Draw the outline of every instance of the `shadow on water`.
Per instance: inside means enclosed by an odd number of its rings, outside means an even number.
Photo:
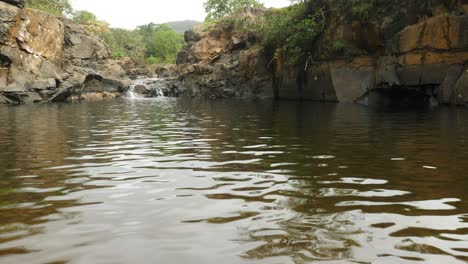
[[[468,223],[467,162],[468,112],[464,109],[452,109],[377,111],[356,105],[295,102],[190,100],[162,98],[155,100],[1,107],[0,115],[0,143],[0,263],[41,263],[56,262],[93,263],[99,260],[108,263],[216,263],[220,262],[295,263],[322,261],[332,263],[367,262],[385,263],[463,263],[468,261]]]

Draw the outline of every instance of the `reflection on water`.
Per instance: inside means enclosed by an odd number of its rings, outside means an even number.
[[[461,109],[442,109],[425,112],[378,112],[357,106],[286,102],[280,103],[263,102],[178,100],[165,98],[152,101],[37,105],[0,108],[0,263],[305,263],[319,261],[326,263],[464,263],[468,261],[468,162],[468,111]]]

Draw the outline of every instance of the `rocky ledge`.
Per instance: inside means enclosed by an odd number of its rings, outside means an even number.
[[[432,105],[445,104],[462,105],[468,103],[468,5],[459,0],[450,8],[440,5],[434,7],[430,15],[421,13],[414,1],[384,0],[382,6],[370,21],[362,22],[348,19],[341,14],[331,12],[326,19],[326,25],[315,46],[315,53],[307,63],[288,65],[281,61],[281,56],[274,59],[268,57],[260,44],[261,36],[252,33],[246,34],[236,30],[234,23],[221,23],[211,28],[199,31],[190,31],[185,34],[187,45],[179,55],[176,68],[170,73],[179,81],[174,83],[179,89],[181,95],[222,98],[236,97],[267,98],[340,102],[351,102],[369,105],[386,105],[396,103],[419,103]],[[257,9],[250,9],[230,21],[248,21],[264,15],[269,10]],[[341,51],[337,53],[329,49],[337,42],[342,45]]]
[[[24,103],[50,101],[65,101],[83,98],[90,99],[114,98],[118,96],[125,85],[120,81],[124,79],[125,74],[118,62],[110,60],[108,47],[99,39],[91,35],[68,19],[60,18],[38,11],[23,8],[22,0],[0,0],[0,103]]]

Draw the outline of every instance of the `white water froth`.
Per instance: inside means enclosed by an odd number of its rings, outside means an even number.
[[[149,87],[148,83],[149,84],[164,80],[156,77],[154,78],[138,78],[134,80],[125,94],[125,98],[129,99],[130,100],[138,100],[145,99],[149,98],[145,96],[144,95],[137,92],[135,88],[143,86],[146,90],[151,91],[151,97],[164,97],[164,93],[162,89],[159,87]]]

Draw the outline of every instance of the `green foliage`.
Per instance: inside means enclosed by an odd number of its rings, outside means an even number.
[[[74,12],[72,19],[74,22],[82,25],[96,23],[94,22],[98,22],[97,16],[90,12],[88,11],[83,10]]]
[[[144,63],[145,59],[144,52],[145,54],[145,48],[142,37],[134,29],[134,31],[122,29],[116,29],[112,28],[104,34],[103,38],[110,48],[112,57],[117,59],[125,57],[129,57],[137,63]]]
[[[263,5],[257,0],[207,0],[204,4],[205,10],[207,14],[206,21],[218,20],[231,14],[247,7],[262,7]]]
[[[174,63],[176,59],[177,54],[183,46],[184,42],[183,36],[174,31],[171,27],[166,24],[161,25],[150,23],[150,24],[139,26],[136,31],[141,37],[145,46],[145,57],[147,58],[146,62],[150,64],[165,63]]]
[[[129,57],[138,64],[149,64],[170,63],[174,63],[177,55],[184,43],[183,36],[176,32],[166,24],[161,25],[150,23],[150,24],[139,26],[136,30],[114,29],[110,29],[110,31],[104,35],[104,40],[110,46],[112,57],[117,58]]]
[[[70,0],[26,0],[25,3],[26,7],[43,11],[57,16],[62,16],[69,15],[73,13],[73,9]]]
[[[436,0],[416,0],[420,3],[418,4],[424,8],[428,9],[433,7],[438,1]]]
[[[263,37],[263,43],[267,50],[272,51],[281,50],[285,56],[286,54],[287,62],[292,63],[297,62],[302,56],[306,54],[310,45],[315,39],[320,32],[315,16],[305,14],[304,6],[301,4],[287,8],[278,10],[270,14],[266,15],[265,21],[261,30]]]
[[[332,47],[332,51],[336,54],[339,54],[343,52],[345,47],[344,48],[344,44],[339,40],[335,40],[333,43]]]
[[[368,20],[371,13],[373,11],[377,4],[377,0],[352,0],[351,3],[352,4],[351,9],[352,15],[355,19],[359,19],[361,21],[366,21]]]

